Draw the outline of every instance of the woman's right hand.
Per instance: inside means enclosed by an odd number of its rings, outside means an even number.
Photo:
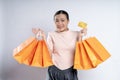
[[[46,35],[45,35],[44,31],[39,28],[32,28],[32,32],[34,33],[36,37],[40,37],[41,35],[42,39],[46,39]]]

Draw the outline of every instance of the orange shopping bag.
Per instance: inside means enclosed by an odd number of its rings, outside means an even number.
[[[91,69],[96,67],[101,63],[110,57],[110,55],[106,49],[104,47],[95,37],[91,37],[91,38],[86,39],[80,42],[77,42],[76,45],[76,49],[74,61],[74,68],[76,69],[80,69],[84,70]]]
[[[38,40],[35,38],[30,38],[24,42],[16,48],[14,49],[14,53],[13,57],[20,63],[25,64],[30,66],[41,67],[45,67],[49,66],[53,64],[49,53],[48,49],[44,40]],[[45,55],[49,56],[45,59],[42,58],[44,58],[44,54]],[[42,64],[46,63],[49,62],[49,64],[44,65]],[[44,46],[46,49],[44,50]],[[47,51],[45,54],[45,50]],[[44,60],[46,61],[43,61]]]
[[[52,60],[50,56],[50,54],[47,47],[46,42],[44,40],[40,40],[37,48],[35,54],[33,61],[31,65],[31,66],[42,67],[46,67],[52,65],[53,65]]]
[[[14,52],[13,57],[20,63],[21,63],[25,62],[26,59],[26,65],[27,63],[28,65],[31,63],[27,62],[26,58],[27,59],[29,55],[34,56],[33,55],[34,53],[36,48],[37,42],[37,40],[33,37],[32,37],[28,39],[21,44],[16,48],[14,49],[13,54]],[[29,61],[31,61],[30,59]],[[31,55],[31,54],[32,54],[32,55]]]
[[[39,42],[36,49],[33,59],[32,64],[31,62],[31,66],[43,67],[41,66],[43,65],[42,62],[43,58],[42,60],[43,56],[42,51],[43,53],[42,49],[43,49],[42,41],[39,41]]]
[[[49,51],[47,46],[44,40],[43,42],[43,46],[44,44],[43,49],[43,66],[45,66],[45,67],[49,65],[53,65]],[[49,56],[48,54],[49,52]]]

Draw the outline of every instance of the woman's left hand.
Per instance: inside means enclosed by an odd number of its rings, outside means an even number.
[[[83,28],[80,32],[80,36],[86,36],[87,34],[87,28]]]

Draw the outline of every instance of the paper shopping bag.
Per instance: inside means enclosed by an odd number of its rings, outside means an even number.
[[[32,62],[31,66],[42,67],[46,67],[52,65],[53,65],[52,60],[50,56],[50,54],[48,50],[47,46],[44,40],[40,40],[37,48],[35,53],[34,58]]]
[[[92,37],[87,39],[86,38],[86,42],[89,46],[90,48],[91,46],[91,50],[92,48],[97,58],[101,60],[102,62],[109,58],[111,55],[109,53],[104,47],[97,39],[98,38]]]
[[[33,57],[33,55],[37,46],[36,46],[38,44],[38,41],[35,38],[32,37],[32,38],[27,39],[26,41],[21,44],[17,48],[15,48],[13,53],[15,54],[13,56],[19,63],[26,63],[27,65],[29,65],[32,59],[30,58]],[[28,57],[30,57],[29,60]],[[31,57],[30,57],[31,56]]]
[[[42,41],[39,41],[39,42],[36,49],[33,59],[32,64],[31,62],[31,66],[42,67],[43,65],[42,60],[43,62],[43,48]]]
[[[75,55],[74,62],[74,68],[77,69],[89,69],[93,66],[92,65],[89,58],[88,57],[88,56],[85,50],[84,46],[82,42],[77,42],[76,47]]]
[[[43,41],[43,65],[44,67],[48,66],[53,65],[52,60],[50,55],[49,50],[45,41]],[[49,55],[48,56],[48,54],[49,54]]]
[[[47,46],[44,40],[38,40],[35,38],[29,38],[29,39],[22,43],[22,45],[18,46],[14,51],[14,56],[13,56],[19,63],[24,64],[31,66],[40,67],[45,67],[49,66],[53,64],[51,59],[50,54],[48,50]],[[20,48],[22,49],[17,49]],[[24,43],[24,47],[23,45]]]
[[[95,37],[91,37],[91,38],[86,39],[80,42],[77,42],[76,47],[76,49],[74,61],[74,68],[77,69],[83,69],[81,70],[91,69],[96,67],[101,63],[110,57],[110,55],[106,49],[104,47]]]

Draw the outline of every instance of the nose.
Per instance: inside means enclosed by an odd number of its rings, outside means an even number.
[[[62,22],[60,21],[59,20],[58,25],[62,25]]]

